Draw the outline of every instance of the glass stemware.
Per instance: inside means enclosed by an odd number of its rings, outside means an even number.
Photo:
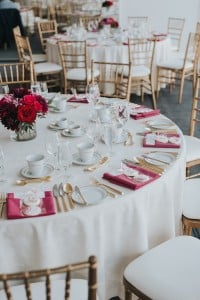
[[[58,159],[58,153],[60,141],[59,140],[59,133],[57,132],[56,132],[47,133],[45,139],[45,147],[46,151],[49,156],[49,159],[52,163],[55,169],[58,169],[59,164]]]
[[[7,181],[6,180],[5,175],[5,158],[4,153],[2,147],[0,147],[0,183],[3,182]]]
[[[97,83],[93,83],[89,84],[86,88],[86,94],[88,98],[89,102],[93,103],[95,105],[97,102],[100,96],[100,94],[99,87]]]
[[[59,169],[64,171],[63,176],[63,182],[67,182],[66,181],[70,176],[70,168],[72,164],[72,153],[71,149],[70,144],[69,142],[60,142],[58,148],[58,157]]]

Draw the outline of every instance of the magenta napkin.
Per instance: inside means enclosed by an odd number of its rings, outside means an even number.
[[[77,97],[73,96],[67,100],[67,102],[80,103],[89,103],[88,99],[86,99],[88,98],[84,96],[82,97],[78,96],[80,97]]]
[[[180,148],[180,136],[179,134],[159,133],[161,134],[153,133],[159,140],[156,139],[155,142],[155,144],[152,144],[148,142],[148,135],[152,134],[152,132],[148,132],[150,133],[146,133],[143,140],[143,147],[163,148]],[[162,140],[162,136],[167,138],[169,140],[167,141],[163,140],[163,143]]]
[[[134,109],[134,114],[132,113],[130,113],[131,118],[135,119],[137,119],[135,120],[140,119],[153,116],[160,114],[160,109],[152,109],[145,112],[146,111],[142,112],[139,111],[143,108],[147,108],[144,106],[139,106],[135,108]],[[138,109],[138,113],[137,111]]]
[[[28,215],[23,214],[23,208],[24,204],[21,204],[21,202],[19,198],[15,198],[14,195],[14,193],[9,193],[8,192],[6,201],[7,205],[7,218],[10,219],[15,219],[24,218],[46,216],[51,215],[56,213],[55,204],[53,196],[51,191],[45,191],[45,195],[44,198],[41,199],[40,207],[41,209],[41,213],[37,215],[34,216]]]
[[[149,176],[149,179],[145,181],[141,182],[138,181],[133,178],[131,178],[124,174],[117,175],[113,175],[109,173],[105,173],[103,174],[103,178],[115,184],[126,187],[130,189],[136,190],[153,181],[160,177],[160,175],[145,169],[141,167],[135,166],[131,166],[127,164],[130,168],[132,168],[136,170],[141,174]]]

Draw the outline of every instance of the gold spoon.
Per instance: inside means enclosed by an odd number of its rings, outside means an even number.
[[[72,186],[70,183],[67,183],[63,185],[63,189],[65,193],[66,193],[68,197],[69,203],[71,209],[74,209],[75,206],[74,205],[72,198],[73,187]]]
[[[94,171],[98,168],[105,164],[109,159],[108,157],[102,157],[97,163],[88,167],[84,168],[84,171]]]
[[[37,178],[27,179],[18,180],[17,179],[16,184],[19,185],[23,186],[30,183],[39,183],[43,181],[51,181],[51,176],[44,176],[46,177]]]

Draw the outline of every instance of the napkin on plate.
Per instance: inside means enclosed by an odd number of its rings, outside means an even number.
[[[20,199],[14,197],[14,193],[7,193],[7,200],[6,198],[7,204],[7,218],[10,219],[14,219],[34,217],[51,215],[56,213],[55,204],[53,196],[51,191],[45,191],[45,193],[44,198],[41,198],[41,205],[40,203],[41,212],[40,214],[32,216],[30,215],[24,215],[22,211],[23,209]]]
[[[73,96],[67,100],[67,102],[80,103],[89,103],[89,102],[86,96],[82,95],[84,96],[76,96],[78,97]]]
[[[153,181],[160,177],[160,175],[153,172],[145,169],[141,167],[137,166],[129,166],[129,168],[131,168],[139,172],[140,173],[138,174],[150,176],[148,177],[150,178],[145,181],[138,181],[133,178],[131,178],[124,174],[116,175],[114,175],[110,173],[105,173],[103,174],[103,178],[115,184],[126,187],[130,189],[136,190]]]
[[[147,107],[143,106],[139,106],[137,107],[136,107],[132,109],[131,108],[131,112],[130,114],[131,118],[135,119],[137,119],[135,120],[140,119],[153,116],[160,114],[160,109],[148,109]],[[147,109],[146,111],[144,110]]]
[[[164,148],[180,148],[180,136],[181,135],[177,134],[164,133],[158,134],[150,132],[148,133],[146,133],[143,140],[143,147]]]

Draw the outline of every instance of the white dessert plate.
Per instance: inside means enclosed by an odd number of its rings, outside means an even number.
[[[85,166],[95,164],[98,162],[101,157],[100,154],[95,152],[93,158],[89,161],[82,161],[80,158],[78,153],[73,154],[73,164],[81,165]]]
[[[39,178],[50,175],[54,170],[54,167],[53,166],[49,164],[45,164],[44,167],[43,173],[40,175],[39,176],[35,175],[35,176],[29,173],[29,169],[28,166],[23,167],[21,170],[21,175],[25,177],[26,178]]]
[[[103,189],[100,187],[90,186],[86,186],[84,187],[80,187],[80,190],[85,200],[87,201],[88,205],[91,205],[98,204],[107,196],[107,192]],[[74,191],[72,194],[72,196],[73,200],[79,204],[84,204],[80,197],[78,193]]]
[[[152,164],[155,165],[164,165],[172,163],[175,159],[175,156],[172,154],[164,152],[153,152],[151,153],[145,154],[146,157],[144,158],[147,162]]]
[[[83,129],[81,129],[80,132],[76,133],[77,134],[71,133],[69,129],[65,129],[60,133],[64,136],[69,137],[79,137],[85,134],[87,132]]]
[[[158,129],[167,129],[175,125],[174,124],[174,123],[169,120],[165,119],[167,120],[162,119],[164,120],[154,120],[147,122],[148,125],[153,128]]]

